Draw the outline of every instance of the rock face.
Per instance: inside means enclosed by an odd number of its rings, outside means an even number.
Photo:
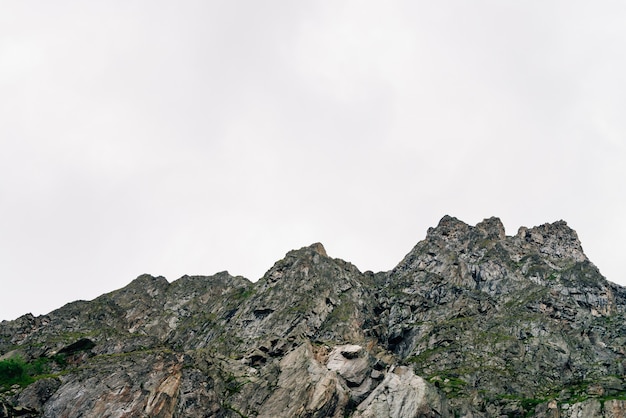
[[[142,275],[125,287],[90,301],[77,301],[38,318],[28,314],[13,321],[0,322],[0,417],[472,417],[626,417],[626,289],[607,281],[586,257],[575,232],[562,221],[531,228],[521,228],[516,236],[507,236],[498,218],[489,218],[473,227],[447,215],[390,272],[360,272],[353,264],[329,257],[320,243],[287,253],[256,283],[223,272],[212,276],[185,276],[171,283],[161,277]]]

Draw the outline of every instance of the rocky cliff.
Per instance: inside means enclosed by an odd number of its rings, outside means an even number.
[[[0,417],[498,417],[626,417],[625,345],[626,341],[626,289],[607,281],[586,257],[575,232],[562,221],[529,229],[521,228],[516,236],[506,236],[499,218],[489,218],[473,227],[447,215],[390,272],[361,272],[352,264],[328,256],[320,243],[290,252],[255,283],[223,272],[212,276],[185,276],[171,283],[162,277],[140,276],[124,288],[91,300],[74,302],[39,318],[29,315],[0,323]]]

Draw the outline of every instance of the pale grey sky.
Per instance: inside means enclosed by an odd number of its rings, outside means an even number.
[[[330,255],[350,261],[362,270],[390,270],[447,213],[473,225],[490,215],[501,217],[510,236],[520,228],[563,219],[577,231],[588,256],[609,280],[626,285],[622,264],[626,231],[626,3],[619,1],[342,1],[109,1],[105,2],[4,0],[0,4],[0,319],[12,319],[24,313],[43,314],[75,299],[89,299],[127,284],[139,274],[164,275],[170,282],[185,274],[210,274],[224,270],[256,280],[289,250],[322,241]]]

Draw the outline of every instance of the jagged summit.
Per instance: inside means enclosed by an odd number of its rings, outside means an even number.
[[[476,225],[476,229],[481,231],[488,237],[502,240],[506,238],[504,225],[500,219],[496,217],[491,217],[484,220]]]
[[[160,276],[142,275],[125,287],[89,301],[73,302],[39,318],[29,315],[0,323],[0,417],[81,417],[119,416],[190,417],[428,417],[626,417],[626,289],[607,281],[583,253],[577,234],[562,221],[519,230],[515,236],[506,236],[501,220],[492,216],[472,226],[447,215],[390,272],[362,272],[349,262],[329,257],[320,242],[289,252],[254,283],[224,271],[211,276],[184,276],[170,283]]]
[[[570,228],[565,221],[561,220],[551,224],[547,223],[530,229],[523,227],[520,228],[516,236],[525,241],[539,247],[542,253],[551,257],[562,258],[572,258],[578,261],[584,261],[588,259],[584,253],[576,231]]]
[[[427,237],[437,237],[446,239],[447,241],[456,240],[462,240],[466,238],[469,233],[478,233],[486,237],[497,239],[504,239],[506,238],[504,225],[499,218],[495,217],[486,218],[475,226],[471,226],[464,222],[452,216],[446,215],[440,221],[437,227],[428,229]]]
[[[524,246],[524,251],[530,251],[537,250],[544,255],[559,259],[572,259],[579,262],[587,260],[576,232],[568,226],[562,219],[553,223],[548,223],[532,228],[520,227],[517,234],[512,237],[506,236],[504,225],[498,217],[491,217],[483,220],[475,226],[471,226],[456,218],[447,215],[442,218],[437,227],[429,229],[425,242],[438,242],[445,247],[458,250],[466,250],[476,244],[483,244],[487,241],[494,243],[498,241],[508,241],[510,245]]]
[[[437,226],[429,228],[427,235],[449,236],[452,232],[467,232],[469,228],[469,225],[462,221],[456,218],[449,215],[445,215],[439,222]]]
[[[292,250],[287,253],[285,257],[286,259],[295,258],[310,257],[317,256],[328,257],[327,253],[324,247],[321,243],[318,242],[301,248],[296,250]]]
[[[308,247],[310,248],[321,255],[326,256],[327,256],[326,250],[322,244],[318,242],[319,243],[315,243]]]

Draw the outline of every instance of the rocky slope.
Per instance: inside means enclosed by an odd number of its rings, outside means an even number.
[[[521,228],[516,236],[506,236],[501,221],[492,217],[472,227],[448,215],[390,272],[360,272],[353,264],[329,257],[320,243],[290,252],[255,283],[223,272],[212,276],[185,276],[171,283],[161,277],[141,276],[124,288],[90,301],[76,301],[41,317],[29,315],[0,323],[0,417],[497,417],[626,417],[625,345],[626,341],[626,289],[607,281],[583,253],[577,234],[561,221],[529,229]]]

